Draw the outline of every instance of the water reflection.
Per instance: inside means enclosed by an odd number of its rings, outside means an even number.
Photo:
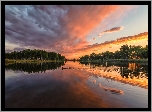
[[[116,63],[89,63],[81,62],[85,67],[89,67],[91,69],[85,68],[83,69],[85,69],[89,72],[93,73],[93,75],[94,73],[96,77],[101,76],[107,79],[109,79],[121,82],[127,84],[133,85],[135,86],[139,86],[143,88],[148,88],[148,65],[144,63],[120,63],[122,62]]]
[[[5,69],[8,70],[6,69],[11,69],[15,71],[19,70],[22,71],[30,73],[34,73],[39,72],[37,73],[41,72],[41,73],[46,71],[47,70],[54,70],[66,64],[63,62],[55,62],[57,63],[51,62],[45,62],[43,63],[17,63],[5,65]]]
[[[47,70],[54,70],[60,67],[61,67],[62,70],[71,69],[71,70],[74,69],[83,70],[91,73],[94,77],[98,78],[99,77],[104,77],[104,78],[113,80],[118,81],[120,82],[138,86],[145,88],[148,88],[148,65],[144,64],[134,63],[106,63],[83,63],[85,62],[77,63],[71,62],[69,66],[67,63],[65,67],[64,62],[62,62],[52,63],[48,62],[46,63],[18,63],[6,65],[5,66],[6,69],[18,70],[30,73],[41,72],[41,73],[46,71]]]
[[[122,64],[118,64],[102,63],[104,64],[88,63],[83,64],[76,62],[68,62],[64,66],[64,63],[48,63],[30,64],[26,63],[22,64],[16,64],[6,65],[5,76],[10,75],[9,78],[5,77],[5,104],[6,108],[12,107],[13,108],[89,108],[121,108],[126,107],[130,108],[135,107],[147,107],[148,103],[148,90],[143,88],[148,86],[148,82],[148,74],[145,70],[149,70],[142,65],[137,65],[133,63]],[[133,71],[137,71],[137,67],[138,68],[142,69],[138,71],[143,72],[143,78],[138,74],[139,79],[138,81],[136,75],[131,79],[129,73],[128,78],[121,76],[126,73],[125,69]],[[137,85],[141,87],[132,86],[132,84]],[[12,71],[14,76],[15,77],[10,77],[12,76]],[[28,72],[29,73],[20,72],[22,71]],[[113,80],[107,82],[108,79]],[[7,70],[11,68],[13,70]],[[44,74],[43,71],[47,71]],[[41,71],[43,73],[37,73]],[[144,75],[146,72],[147,75]]]
[[[128,77],[132,78],[137,77],[137,78],[141,78],[145,77],[148,78],[148,65],[144,64],[134,63],[120,63],[122,62],[116,63],[106,63],[108,62],[104,63],[95,63],[91,62],[93,63],[81,62],[80,63],[86,66],[90,66],[90,68],[102,67],[102,68],[106,67],[108,69],[104,69],[104,71],[111,72],[113,71],[120,72],[120,75],[124,78],[130,78]],[[114,69],[113,69],[109,67],[114,67]]]

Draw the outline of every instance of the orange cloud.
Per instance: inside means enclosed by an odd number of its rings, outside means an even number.
[[[81,46],[84,47],[84,45],[80,45],[80,44],[84,44],[89,45],[89,42],[86,41],[86,35],[100,23],[107,17],[116,10],[119,6],[117,5],[108,5],[104,6],[100,5],[93,6],[95,5],[88,5],[81,7],[77,8],[76,6],[71,6],[66,15],[66,16],[63,17],[63,19],[66,24],[65,23],[65,28],[69,34],[68,40],[69,39],[67,46],[71,43],[76,43],[76,45],[69,45],[72,46],[72,50],[73,48],[77,49]],[[74,40],[79,42],[73,42]]]
[[[81,37],[86,35],[91,30],[95,27],[101,22],[108,16],[118,8],[120,6],[108,5],[104,6],[100,5],[92,6],[94,5],[89,5],[82,7],[78,9],[77,10],[77,14],[73,13],[75,11],[75,7],[71,7],[71,10],[69,11],[67,15],[68,19],[67,18],[68,22],[67,27],[70,32],[71,36],[73,34],[75,34],[76,37]]]
[[[102,23],[102,27],[106,27],[105,23],[111,24],[111,21],[115,20],[115,22],[120,21],[119,17],[122,17],[123,14],[126,14],[126,10],[130,9],[132,9],[128,7],[133,7],[135,6],[113,5],[84,5],[86,6],[80,5],[73,5],[65,6],[67,5],[60,6],[48,5],[42,6],[38,6],[35,5],[31,6],[6,6],[5,16],[5,34],[6,38],[5,38],[8,42],[23,48],[43,49],[60,53],[68,57],[69,57],[76,53],[77,52],[82,51],[86,49],[92,49],[88,52],[92,52],[94,50],[98,50],[99,49],[94,49],[94,46],[98,46],[100,45],[96,45],[90,46],[90,43],[86,39],[90,32]],[[25,16],[24,12],[28,12]],[[9,23],[8,25],[8,21],[12,24],[10,25]]]
[[[112,23],[109,21],[113,20],[111,21],[115,20],[115,22],[118,21],[120,21],[121,18],[132,9],[136,6],[131,6],[111,5],[102,6],[100,5],[92,6],[92,5],[90,6],[81,7],[78,9],[77,7],[77,14],[74,13],[75,9],[76,8],[71,6],[69,11],[67,12],[67,16],[63,18],[67,24],[65,24],[65,27],[68,31],[70,36],[73,35],[75,36],[73,37],[69,37],[68,40],[69,40],[67,46],[71,43],[74,43],[74,44],[69,45],[71,46],[71,52],[75,52],[79,51],[76,49],[83,49],[88,47],[90,43],[91,42],[87,42],[86,38],[89,33],[101,23],[108,21],[108,23]],[[123,26],[119,26],[121,27],[116,27],[109,29],[111,30],[107,30],[103,33],[107,33],[119,31],[123,29]],[[93,39],[89,41],[91,41],[96,39],[97,38],[93,38]],[[76,45],[73,41],[74,40],[76,41]],[[67,50],[65,49],[66,50],[61,53],[63,53]],[[106,27],[106,26],[107,25],[103,26]],[[110,16],[113,15],[115,16]]]
[[[66,57],[69,58],[77,58],[84,55],[91,54],[92,52],[99,53],[107,51],[115,52],[113,51],[119,50],[120,46],[125,44],[132,45],[138,45],[136,44],[144,46],[148,44],[148,32],[143,32],[145,33],[141,33],[137,35],[125,37],[118,38],[117,40],[107,41],[103,43],[99,44],[89,45],[85,48],[79,49],[78,48],[75,52],[78,54],[76,55],[71,55]]]

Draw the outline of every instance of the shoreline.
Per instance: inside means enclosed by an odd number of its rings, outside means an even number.
[[[144,62],[142,63],[148,62],[148,59],[109,59],[107,60],[102,60],[104,61],[98,60],[90,60],[86,61],[88,60],[80,61],[78,62],[115,62],[113,61],[118,62]]]
[[[82,61],[77,61],[79,62],[83,62],[90,63],[94,62],[92,63],[105,63],[103,62],[116,63],[126,62],[141,63],[147,63],[148,65],[148,59],[110,59],[106,60],[102,60],[104,61],[98,60],[88,60],[88,61],[86,60]],[[36,63],[51,62],[63,62],[66,60],[17,60],[9,59],[5,59],[5,64],[21,63]]]
[[[9,64],[18,63],[37,63],[50,62],[64,62],[64,60],[15,60],[9,59],[5,59],[5,64]]]

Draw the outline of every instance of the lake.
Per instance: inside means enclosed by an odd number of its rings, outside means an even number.
[[[48,63],[36,63],[32,64],[28,63],[21,64],[21,63],[5,65],[5,108],[148,108],[148,64],[130,63],[115,63],[117,62],[109,63],[107,62],[102,64],[98,63],[93,63],[77,62],[67,61],[66,63],[62,62],[52,63],[54,62]]]

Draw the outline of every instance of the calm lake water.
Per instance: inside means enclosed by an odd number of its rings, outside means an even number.
[[[148,65],[143,64],[131,63],[104,63],[100,64],[94,63],[83,63],[69,61],[65,63],[51,63],[29,64],[11,64],[5,66],[5,108],[148,108]]]

